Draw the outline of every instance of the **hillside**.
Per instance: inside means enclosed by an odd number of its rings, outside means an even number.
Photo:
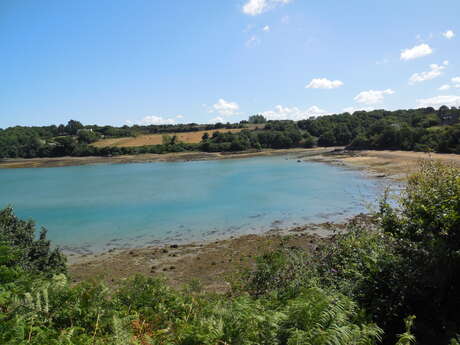
[[[163,144],[163,136],[166,135],[173,136],[177,136],[177,140],[180,142],[189,143],[198,143],[202,141],[202,136],[206,133],[211,136],[216,132],[220,131],[224,133],[229,132],[239,132],[243,129],[240,128],[238,129],[210,130],[203,130],[191,132],[175,132],[160,134],[151,134],[141,135],[134,137],[116,138],[102,139],[95,142],[92,145],[99,148],[106,147],[134,147],[155,145],[159,145]]]

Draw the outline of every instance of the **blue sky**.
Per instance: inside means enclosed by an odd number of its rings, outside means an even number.
[[[226,121],[234,122],[260,112],[273,119],[284,118],[298,119],[325,113],[381,108],[393,109],[445,104],[460,107],[460,2],[456,0],[441,1],[415,0],[394,1],[292,0],[73,0],[0,0],[0,128],[17,125],[41,125],[65,123],[72,118],[88,124],[176,123]]]

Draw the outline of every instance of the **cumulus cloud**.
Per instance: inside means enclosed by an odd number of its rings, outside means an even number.
[[[225,100],[221,98],[222,99],[219,99],[217,103],[213,105],[209,112],[216,112],[220,114],[222,116],[229,116],[237,114],[237,113],[239,109],[239,105],[235,102],[230,102]]]
[[[455,34],[452,30],[448,30],[442,34],[444,37],[450,40],[451,39],[455,36]]]
[[[428,67],[430,67],[430,71],[427,71],[419,73],[415,73],[411,76],[409,80],[409,84],[412,85],[416,83],[419,83],[424,81],[433,79],[441,75],[443,70],[445,69],[448,64],[448,61],[444,61],[442,65],[432,64]]]
[[[451,78],[451,80],[452,84],[446,84],[442,85],[439,89],[440,91],[444,91],[448,90],[452,88],[460,88],[460,77],[453,77],[455,78]]]
[[[225,121],[223,117],[216,117],[211,119],[210,118],[209,123],[224,123]]]
[[[265,32],[269,32],[271,29],[269,25],[266,25],[261,29]]]
[[[259,15],[278,6],[286,4],[292,1],[290,0],[248,0],[244,5],[242,10],[245,14],[253,16]]]
[[[145,117],[141,119],[138,123],[142,124],[143,125],[154,125],[171,124],[175,124],[177,123],[175,119],[173,118],[166,118],[159,116],[145,116]]]
[[[314,78],[316,79],[312,79],[308,85],[306,85],[306,88],[325,89],[332,89],[337,88],[343,85],[343,82],[339,80],[329,80],[326,78]]]
[[[299,120],[306,119],[310,117],[329,114],[328,112],[322,109],[317,106],[312,106],[304,110],[297,107],[285,107],[281,105],[277,105],[274,110],[271,110],[262,112],[263,116],[270,120],[286,120],[286,119],[298,121]]]
[[[356,107],[350,106],[352,107],[347,107],[342,109],[343,112],[347,112],[351,114],[352,114],[356,111],[370,111],[375,110],[375,107]]]
[[[440,91],[445,91],[450,89],[450,85],[446,84],[445,84],[440,87],[439,88]]]
[[[438,108],[443,105],[450,106],[460,106],[460,96],[452,95],[440,95],[442,96],[437,96],[429,98],[422,99],[418,99],[417,102],[417,106],[422,107],[431,107]]]
[[[360,92],[357,96],[354,97],[354,99],[357,103],[366,104],[370,104],[368,105],[382,103],[384,99],[385,95],[390,95],[395,93],[396,92],[391,89],[388,89],[384,90],[372,90],[364,91]]]
[[[400,55],[400,59],[405,61],[414,59],[418,58],[432,54],[433,50],[432,49],[428,44],[424,43],[419,45],[418,45],[408,49],[403,50]]]

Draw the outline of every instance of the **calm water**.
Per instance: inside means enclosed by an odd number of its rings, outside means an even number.
[[[177,242],[199,240],[266,230],[291,225],[342,219],[366,210],[366,202],[375,201],[380,189],[377,181],[365,177],[359,172],[324,164],[306,162],[298,163],[295,157],[278,156],[234,160],[85,166],[53,168],[0,170],[0,208],[11,204],[20,217],[36,219],[37,224],[47,228],[49,238],[67,250],[80,252],[105,250],[115,247],[133,247],[165,242]]]

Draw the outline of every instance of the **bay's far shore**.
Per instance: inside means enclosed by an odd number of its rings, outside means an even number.
[[[105,157],[99,156],[77,157],[65,157],[18,159],[0,159],[0,169],[39,168],[44,168],[74,166],[102,164],[117,164],[163,162],[181,162],[249,158],[256,157],[286,155],[293,154],[300,160],[333,164],[365,171],[371,176],[378,177],[386,177],[398,180],[404,180],[407,175],[415,171],[421,160],[432,159],[460,166],[460,154],[433,153],[392,150],[347,150],[343,147],[317,147],[310,148],[274,149],[254,150],[238,152],[184,152],[160,154],[150,154],[128,155]]]
[[[268,149],[260,150],[253,150],[238,152],[185,152],[158,154],[125,155],[106,157],[100,156],[72,157],[68,156],[64,157],[36,158],[28,158],[0,159],[0,169],[29,168],[43,168],[103,164],[117,164],[138,163],[161,162],[177,162],[198,161],[247,158],[263,156],[270,156],[290,154],[315,155],[335,151],[344,147],[318,147],[316,148]]]

